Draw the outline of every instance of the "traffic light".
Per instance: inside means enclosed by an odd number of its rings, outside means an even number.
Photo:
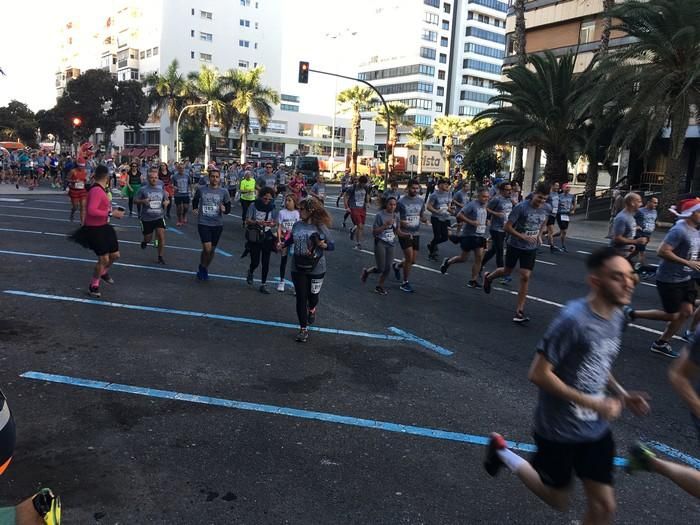
[[[301,61],[299,63],[299,69],[298,82],[306,84],[308,83],[309,62]]]
[[[72,120],[72,124],[74,128],[76,128],[80,127],[82,123],[82,119],[78,117],[74,117]]]

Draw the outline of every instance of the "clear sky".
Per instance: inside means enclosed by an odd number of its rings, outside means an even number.
[[[298,61],[304,59],[311,62],[312,68],[325,69],[352,75],[356,74],[357,60],[364,56],[362,51],[370,36],[366,34],[367,20],[380,0],[279,0],[284,6],[283,25],[287,31],[283,54],[283,91],[302,94],[302,111],[329,113],[320,109],[332,107],[336,81],[316,75],[310,87],[295,85]],[[0,32],[0,66],[7,76],[0,75],[0,107],[15,99],[27,103],[32,110],[47,109],[55,104],[55,72],[59,61],[58,50],[59,26],[67,18],[78,12],[83,20],[94,18],[98,6],[106,0],[25,0],[20,7],[17,3],[11,11],[4,10],[2,28]],[[352,83],[340,80],[337,89],[343,89]],[[328,35],[339,35],[341,38],[331,39]]]

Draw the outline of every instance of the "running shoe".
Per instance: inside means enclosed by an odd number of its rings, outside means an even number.
[[[89,286],[89,295],[92,297],[96,298],[100,298],[101,296],[101,294],[98,287]]]
[[[680,336],[681,339],[688,343],[692,343],[694,338],[694,332],[691,330],[685,330]]]
[[[308,330],[306,329],[300,329],[295,339],[296,342],[304,343],[308,341],[309,335]]]
[[[362,245],[360,243],[356,243],[354,247],[354,249],[358,250],[362,250]]]
[[[353,225],[350,230],[350,240],[353,240],[354,234],[357,228],[355,225]]]
[[[523,311],[517,311],[515,315],[512,320],[516,323],[518,324],[522,324],[527,322],[531,319],[525,315]]]
[[[112,277],[107,273],[106,273],[101,276],[101,279],[105,282],[109,284],[114,284],[114,281]]]
[[[278,282],[277,288],[276,288],[278,292],[284,292],[285,290],[285,282],[282,280],[280,280],[279,284]]]
[[[310,325],[314,324],[314,323],[316,319],[316,308],[312,309],[309,309],[308,312],[308,324]]]
[[[202,274],[204,278],[204,280],[209,280],[208,269],[207,267],[203,267],[202,265]]]
[[[638,442],[629,448],[628,455],[628,462],[625,470],[630,474],[641,471],[651,471],[651,460],[657,457],[650,449],[640,442]]]
[[[489,276],[490,278],[490,272],[488,272],[484,274],[483,281],[483,289],[485,293],[489,294],[491,291],[491,282]]]
[[[158,256],[158,264],[164,265],[166,264],[163,257],[162,256]]]
[[[392,263],[392,268],[394,272],[395,279],[398,281],[402,280],[401,279],[401,274],[399,266],[398,268],[398,263],[394,263],[396,262]]]
[[[635,318],[635,311],[632,307],[628,305],[624,305],[622,308],[622,312],[624,316],[624,318],[627,323],[632,323]]]
[[[557,247],[552,244],[551,246],[550,244],[550,253],[559,253],[563,251],[561,249]]]
[[[368,270],[365,268],[363,268],[361,275],[361,282],[365,284],[368,278],[369,274]]]
[[[566,246],[562,245],[561,250],[562,252],[567,253],[568,253],[568,248],[567,250]]]
[[[196,278],[201,281],[205,280],[203,275],[201,271],[201,265],[196,273]]]
[[[248,285],[253,285],[254,280],[253,277],[253,273],[252,271],[248,271],[247,274],[246,281]]]
[[[504,464],[498,455],[497,451],[506,449],[507,447],[505,440],[499,433],[491,433],[489,437],[489,441],[484,463],[484,467],[488,474],[495,477]]]
[[[61,502],[60,497],[54,495],[52,491],[47,488],[42,488],[38,493],[33,496],[32,501],[34,507],[37,512],[43,519],[46,525],[60,525],[61,521]]]
[[[409,282],[405,282],[400,285],[400,290],[408,293],[412,293],[415,291],[414,290],[410,284]]]
[[[75,211],[76,210],[72,210],[70,213],[70,221],[72,222],[74,221]],[[18,186],[17,187],[18,189]]]
[[[440,270],[442,274],[446,274],[447,270],[449,266],[449,258],[445,257],[447,258],[444,258],[442,263],[440,267]]]
[[[505,276],[499,280],[499,283],[503,285],[510,285],[512,282],[512,277],[510,276]]]
[[[376,286],[375,288],[375,292],[380,295],[384,296],[388,295],[388,294],[387,290],[380,286]]]
[[[655,353],[671,358],[678,358],[679,356],[678,352],[674,351],[670,344],[668,342],[659,340],[654,342],[651,346],[650,350]]]
[[[467,285],[469,288],[480,289],[482,288],[482,285],[480,284],[475,280],[471,280],[469,281],[468,281]]]
[[[270,294],[270,292],[267,288],[266,284],[262,284],[259,289],[260,293],[265,294]]]
[[[140,244],[141,249],[146,249],[147,245],[147,242],[143,241]]]

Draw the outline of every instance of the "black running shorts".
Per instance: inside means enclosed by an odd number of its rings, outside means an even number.
[[[526,250],[518,248],[508,245],[506,249],[505,263],[505,267],[513,269],[519,264],[520,269],[525,270],[534,270],[537,251],[536,249]]]
[[[553,226],[555,223],[555,219],[557,218],[553,215],[549,215],[547,221],[547,226]]]
[[[180,196],[176,195],[174,198],[176,207],[177,206],[186,204],[189,205],[190,203],[190,197],[188,196]]]
[[[399,237],[399,243],[402,249],[405,250],[411,248],[416,251],[420,250],[420,235],[414,235],[410,237]]]
[[[141,221],[143,235],[149,235],[153,233],[157,229],[166,229],[166,224],[163,218],[152,221]]]
[[[579,478],[609,485],[613,485],[613,465],[615,453],[615,444],[610,430],[602,437],[598,441],[578,443],[563,443],[550,441],[534,433],[534,439],[538,449],[532,460],[532,465],[545,485],[558,489],[566,488],[571,484],[573,472]]]
[[[556,218],[558,226],[560,230],[564,231],[568,230],[569,225],[570,221],[569,220],[565,221],[562,220],[561,215],[562,214],[557,214]]]
[[[665,313],[675,313],[679,312],[682,304],[687,303],[694,305],[697,297],[697,290],[694,281],[692,279],[679,283],[668,283],[657,281],[657,290],[661,300]]]
[[[210,243],[215,247],[217,246],[223,230],[223,226],[210,226],[198,224],[198,230],[200,238],[202,244]]]
[[[460,246],[463,252],[468,252],[487,247],[486,246],[486,238],[478,236],[466,236],[460,238]]]

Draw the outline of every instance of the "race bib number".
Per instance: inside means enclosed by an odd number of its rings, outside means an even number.
[[[355,194],[355,202],[356,206],[360,206],[360,207],[364,205],[366,197],[366,192],[364,191],[356,191]]]
[[[323,282],[323,279],[311,279],[311,293],[314,294],[319,294],[321,290]]]
[[[159,210],[162,208],[162,204],[161,201],[149,201],[149,208],[153,210]]]
[[[395,234],[393,230],[385,230],[383,236],[383,238],[386,242],[393,243],[395,239]]]
[[[218,207],[215,205],[203,205],[202,210],[203,214],[207,216],[213,216],[218,215]]]
[[[561,221],[564,222],[569,222],[570,220],[569,215],[567,214],[561,214],[560,217]]]
[[[476,233],[479,234],[484,234],[486,230],[486,225],[482,224],[479,224],[476,228]]]
[[[539,235],[539,230],[526,230],[525,235],[530,237],[534,237]]]
[[[441,204],[438,209],[441,214],[443,214],[447,213],[448,209],[448,205],[446,204]]]
[[[417,216],[407,216],[405,220],[409,227],[418,227],[419,225],[420,218]]]
[[[573,411],[574,415],[578,420],[591,422],[592,421],[597,421],[599,418],[599,414],[594,410],[587,408],[582,407],[572,402]],[[601,395],[597,395],[593,397],[602,398],[603,396]]]
[[[283,221],[282,223],[282,227],[283,231],[288,232],[292,230],[293,226],[295,223],[295,221],[291,220],[287,220],[289,221]]]
[[[85,187],[85,183],[81,181],[76,181],[74,184],[74,189],[84,189]]]

